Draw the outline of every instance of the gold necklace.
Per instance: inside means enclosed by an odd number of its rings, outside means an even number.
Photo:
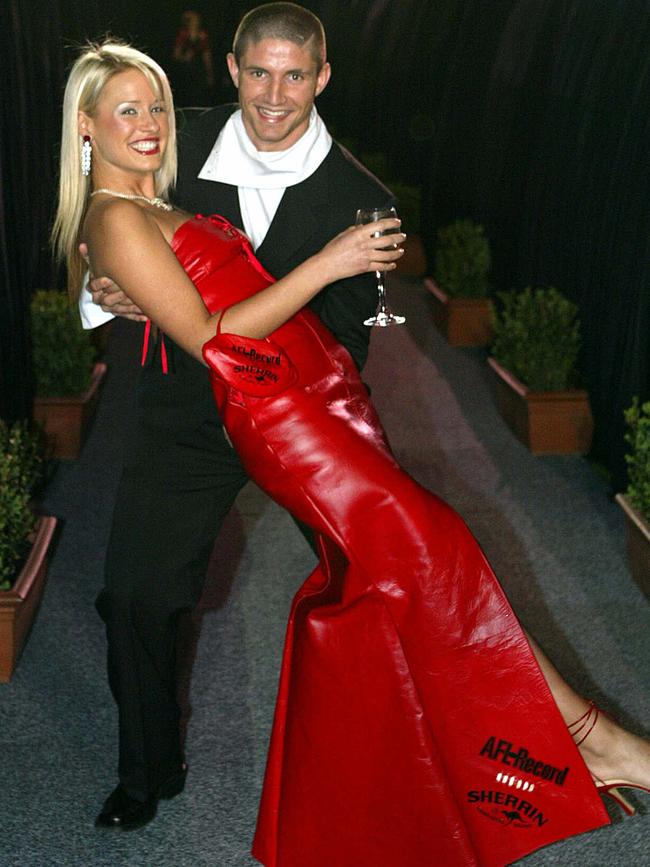
[[[154,197],[150,198],[142,195],[122,193],[106,188],[101,188],[94,191],[90,194],[91,197],[101,193],[128,200],[141,200],[155,207],[165,211],[172,211],[174,206],[159,197]]]

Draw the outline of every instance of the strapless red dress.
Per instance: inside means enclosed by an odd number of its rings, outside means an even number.
[[[362,381],[347,352],[307,308],[263,341],[220,333],[203,348],[221,418],[250,476],[275,500],[316,530],[321,561],[296,594],[290,613],[273,729],[252,855],[268,867],[490,867],[507,864],[546,844],[608,823],[599,795],[562,719],[514,613],[479,546],[460,517],[440,499],[424,489],[396,464]],[[273,282],[257,261],[245,237],[220,217],[196,217],[179,228],[173,242],[174,251],[211,311],[221,310]]]

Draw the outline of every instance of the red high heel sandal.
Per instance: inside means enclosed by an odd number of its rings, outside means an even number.
[[[608,795],[623,809],[625,813],[631,816],[636,813],[636,809],[619,789],[623,788],[630,788],[650,793],[650,788],[641,785],[628,780],[620,779],[603,780],[590,772],[598,791],[603,794]],[[601,712],[594,702],[590,700],[587,711],[578,719],[567,726],[578,747],[586,740],[593,730],[597,722]]]

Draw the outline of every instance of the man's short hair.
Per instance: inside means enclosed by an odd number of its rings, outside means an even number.
[[[273,2],[258,7],[250,11],[242,18],[234,37],[232,50],[238,66],[242,56],[250,45],[259,43],[262,39],[280,39],[290,41],[309,50],[317,66],[319,72],[326,60],[326,44],[324,28],[319,18],[310,11],[294,3],[286,2]]]

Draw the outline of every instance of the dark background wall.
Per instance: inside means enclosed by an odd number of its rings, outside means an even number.
[[[650,398],[650,173],[648,169],[650,66],[650,0],[390,0],[325,0],[304,3],[323,18],[335,76],[320,102],[321,112],[340,136],[356,140],[362,149],[386,152],[392,177],[423,185],[424,238],[431,253],[437,227],[464,215],[483,222],[493,247],[495,289],[553,283],[579,304],[584,336],[582,366],[597,422],[593,456],[610,468],[616,489],[623,485],[623,409],[635,394]],[[46,242],[54,201],[61,88],[76,43],[108,31],[132,40],[168,67],[174,35],[185,3],[120,0],[107,4],[94,0],[7,0],[2,9],[2,116],[0,120],[0,308],[0,416],[17,417],[29,412],[30,385],[26,307],[33,288],[61,280],[50,263]],[[218,74],[216,100],[235,97],[222,73],[223,58],[240,15],[257,3],[205,0],[194,4],[211,34]]]

